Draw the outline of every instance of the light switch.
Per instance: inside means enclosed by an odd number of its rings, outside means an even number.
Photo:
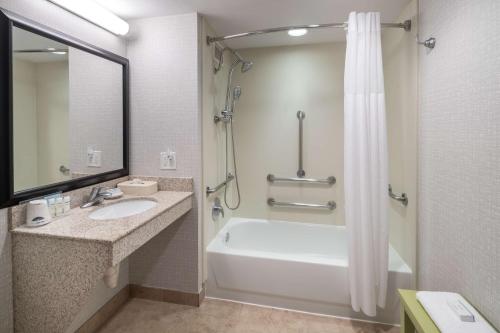
[[[170,150],[170,149],[166,152],[161,152],[160,155],[160,169],[165,170],[175,170],[176,168],[176,153]]]
[[[94,151],[92,147],[88,147],[87,152],[87,166],[90,167],[101,167],[102,163],[102,151],[96,151],[95,149]]]

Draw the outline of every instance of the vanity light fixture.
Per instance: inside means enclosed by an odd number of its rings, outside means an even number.
[[[53,54],[60,55],[66,55],[67,53],[67,51],[65,50],[60,50],[53,48],[47,48],[47,52],[48,51]]]
[[[77,1],[73,0],[47,0],[53,3],[80,17],[89,21],[117,35],[126,35],[129,30],[129,24],[125,21],[107,9],[92,0]]]
[[[307,34],[308,30],[306,29],[290,29],[292,30],[288,30],[288,35],[295,37],[303,36],[303,35]]]

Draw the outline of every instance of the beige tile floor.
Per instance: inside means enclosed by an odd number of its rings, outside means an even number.
[[[392,326],[354,321],[294,312],[223,301],[206,299],[199,308],[140,299],[131,299],[98,333],[238,333],[374,333],[399,333],[399,328]]]

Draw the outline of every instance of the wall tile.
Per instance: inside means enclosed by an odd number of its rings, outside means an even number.
[[[198,14],[191,14],[141,19],[131,21],[131,38],[128,45],[128,52],[131,68],[131,170],[133,174],[169,177],[193,177],[195,196],[194,209],[184,217],[168,228],[132,255],[130,263],[130,277],[133,284],[190,292],[198,292],[201,287],[198,276],[200,261],[198,202],[201,178],[201,118],[199,110],[198,20]],[[160,153],[169,149],[176,151],[177,163],[177,170],[160,170]]]
[[[420,38],[436,37],[437,41],[436,48],[431,51],[420,47],[419,148],[419,247],[419,288],[424,289],[454,291],[462,294],[496,326],[500,327],[500,209],[500,80],[500,20],[500,2],[493,0],[469,1],[420,0]]]

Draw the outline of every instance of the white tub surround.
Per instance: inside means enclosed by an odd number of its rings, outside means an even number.
[[[91,212],[103,208],[101,206],[84,209],[78,208],[72,209],[67,216],[60,218],[45,226],[34,228],[20,226],[12,230],[13,244],[15,332],[64,332],[74,317],[85,303],[99,280],[103,278],[108,269],[117,265],[124,259],[187,212],[192,208],[192,192],[177,192],[161,191],[143,198],[155,201],[156,206],[140,214],[112,220],[93,220],[88,217]],[[118,201],[105,201],[104,205],[110,205],[139,197],[126,196]]]
[[[398,323],[399,305],[396,288],[410,288],[412,271],[391,246],[389,249],[389,267],[387,301],[385,309],[379,309],[376,317],[368,317],[351,309],[350,302],[348,274],[347,239],[345,227],[339,226],[239,218],[232,218],[209,245],[207,249],[209,272],[207,290],[207,296],[323,314],[372,320],[390,323]]]
[[[384,77],[382,63],[380,13],[361,13],[351,12],[349,16],[344,83],[344,161],[345,223],[347,228],[349,267],[349,285],[352,308],[356,311],[361,311],[369,316],[376,316],[377,306],[384,307],[386,302],[388,271],[388,251],[389,247],[388,214],[389,199],[387,194],[388,180],[388,161],[387,134],[385,108]]]

